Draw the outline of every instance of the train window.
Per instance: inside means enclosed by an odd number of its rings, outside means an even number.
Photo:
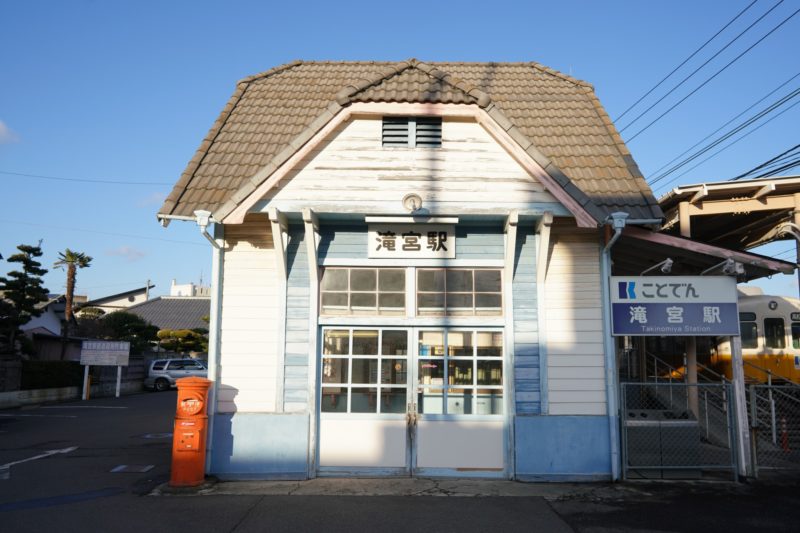
[[[781,349],[785,348],[785,335],[784,322],[782,318],[764,318],[764,330],[765,344],[767,348],[776,348]]]
[[[791,326],[792,340],[792,347],[795,349],[800,349],[800,322],[793,322]]]
[[[742,348],[745,349],[754,349],[758,348],[758,341],[757,324],[754,322],[740,322],[740,333]]]

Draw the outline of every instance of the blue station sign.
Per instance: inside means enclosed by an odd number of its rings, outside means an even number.
[[[611,276],[612,334],[616,336],[739,336],[736,279],[728,276],[663,276],[629,277]]]

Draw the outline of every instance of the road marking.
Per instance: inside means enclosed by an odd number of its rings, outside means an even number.
[[[53,450],[49,450],[36,456],[0,465],[0,479],[10,479],[10,467],[16,465],[48,457],[57,454],[67,454],[79,448],[76,446],[66,448]]]
[[[77,418],[77,415],[48,415],[26,414],[0,414],[0,417],[9,417],[13,418],[20,417],[39,417],[60,418]]]
[[[122,465],[118,465],[109,472],[116,473],[143,473],[148,471],[155,467],[152,465],[128,465],[124,464]]]
[[[40,409],[129,409],[125,406],[100,406],[78,405],[61,405],[57,406],[44,406]]]

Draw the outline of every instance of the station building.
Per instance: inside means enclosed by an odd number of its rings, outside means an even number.
[[[607,280],[612,271],[611,245],[620,237],[626,251],[616,267],[635,271],[666,246],[700,267],[729,256],[714,247],[689,247],[677,237],[651,236],[664,214],[590,85],[535,63],[427,63],[411,60],[400,62],[294,62],[242,80],[159,212],[160,221],[195,220],[214,248],[208,373],[212,384],[209,413],[208,472],[224,478],[305,478],[327,475],[425,475],[550,480],[612,479],[620,475],[616,347],[610,332]],[[746,253],[737,258],[755,264]]]

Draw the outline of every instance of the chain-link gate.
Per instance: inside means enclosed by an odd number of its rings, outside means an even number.
[[[796,385],[765,385],[749,385],[748,390],[748,411],[753,452],[754,471],[757,475],[759,470],[793,470],[800,469],[800,388]]]
[[[700,478],[708,471],[729,471],[735,479],[737,470],[732,391],[730,383],[714,383],[691,384],[677,383],[621,383],[621,426],[623,465],[623,477],[628,478]]]

